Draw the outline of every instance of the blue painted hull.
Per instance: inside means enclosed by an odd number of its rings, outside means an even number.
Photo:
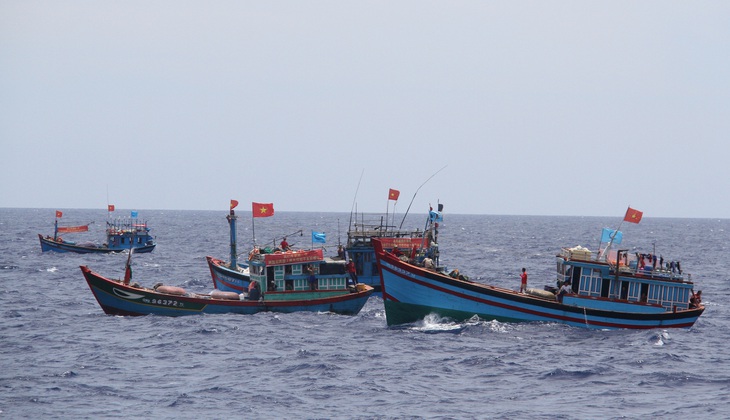
[[[111,315],[127,315],[132,316],[147,315],[178,316],[204,314],[253,314],[266,311],[287,313],[303,311],[330,312],[346,315],[355,315],[360,312],[373,290],[363,285],[354,293],[338,291],[288,292],[267,292],[261,301],[242,300],[214,299],[207,295],[188,293],[177,295],[162,293],[150,289],[125,285],[119,280],[108,279],[92,271],[86,266],[80,267],[89,287],[104,312]]]
[[[239,270],[232,270],[222,261],[209,256],[206,257],[215,289],[223,291],[242,293],[248,290],[250,282],[250,278],[248,270],[248,265],[244,265],[238,264]]]
[[[78,245],[74,243],[52,241],[52,239],[48,239],[39,234],[39,238],[41,246],[42,252],[46,252],[50,251],[64,253],[68,252],[86,254],[103,254],[107,253],[127,251],[130,249],[129,245],[122,247],[94,246],[88,246]],[[150,244],[134,244],[132,247],[135,253],[148,253],[153,251],[156,246],[155,242]]]
[[[376,244],[376,255],[380,272],[382,291],[388,326],[415,322],[432,313],[460,321],[466,320],[476,315],[485,320],[496,320],[504,322],[558,322],[577,327],[596,329],[617,329],[690,328],[703,312],[704,308],[676,311],[663,311],[659,313],[648,313],[644,311],[628,312],[622,306],[621,311],[590,308],[558,303],[554,300],[519,293],[506,289],[458,279],[403,262],[379,249]]]

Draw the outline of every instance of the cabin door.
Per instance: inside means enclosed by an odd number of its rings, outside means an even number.
[[[609,296],[610,289],[611,279],[609,279],[603,278],[601,284],[601,294],[600,296],[604,298],[608,298]]]

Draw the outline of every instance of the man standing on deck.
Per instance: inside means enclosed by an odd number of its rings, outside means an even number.
[[[521,279],[520,293],[522,294],[522,293],[526,292],[527,288],[527,280],[528,276],[526,272],[526,268],[522,268]]]

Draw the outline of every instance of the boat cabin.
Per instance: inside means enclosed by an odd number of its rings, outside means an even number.
[[[557,258],[557,277],[558,287],[570,279],[573,292],[578,297],[589,297],[596,300],[621,301],[661,307],[663,311],[676,311],[688,309],[693,287],[690,274],[686,278],[673,262],[669,268],[659,264],[655,265],[656,259],[652,254],[631,254],[626,250],[613,251],[606,256],[593,255],[587,248],[577,247],[575,248],[563,248]]]
[[[279,251],[268,253],[266,251],[256,250],[249,255],[249,273],[251,281],[256,281],[261,285],[266,285],[266,291],[272,292],[277,291],[307,291],[311,290],[309,278],[313,274],[316,278],[316,290],[344,290],[348,288],[349,277],[346,271],[344,261],[324,258],[322,248],[313,250]]]
[[[390,252],[395,246],[404,251],[414,249],[426,249],[431,248],[431,239],[430,235],[424,235],[424,231],[417,230],[413,231],[399,230],[394,227],[384,225],[381,220],[381,224],[373,224],[355,223],[353,229],[348,232],[346,249],[350,259],[355,265],[359,281],[379,287],[380,282],[372,239],[376,238],[380,240],[385,250]]]
[[[153,244],[154,241],[146,221],[143,222],[136,219],[118,219],[114,221],[107,221],[107,226],[106,230],[108,247],[114,249],[126,249],[131,245],[134,247],[140,247]]]

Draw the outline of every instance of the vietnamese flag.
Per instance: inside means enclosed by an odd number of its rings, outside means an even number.
[[[230,200],[230,209],[232,210],[240,203],[236,200],[232,200],[234,199]]]
[[[113,204],[109,204],[108,207],[108,212],[112,212],[115,211],[115,206]]]
[[[625,221],[638,224],[643,216],[643,212],[633,209],[629,206],[625,215],[624,220]]]
[[[252,207],[253,217],[269,217],[274,215],[273,203],[259,203],[253,202]]]
[[[61,218],[63,215],[64,214],[60,211],[56,211],[55,216],[57,218]]]
[[[397,201],[399,197],[400,192],[397,190],[391,188],[390,190],[389,188],[389,194],[388,199]]]

